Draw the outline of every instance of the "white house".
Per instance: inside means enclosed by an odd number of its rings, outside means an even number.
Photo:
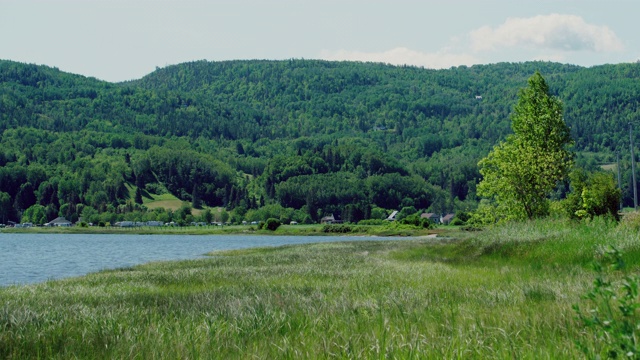
[[[45,224],[44,225],[44,226],[51,227],[55,226],[62,227],[69,227],[72,225],[71,221],[69,221],[63,217],[59,217]]]

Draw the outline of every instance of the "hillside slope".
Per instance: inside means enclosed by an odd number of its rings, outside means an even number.
[[[509,115],[520,91],[534,72],[539,70],[565,106],[565,119],[571,127],[576,146],[593,163],[611,161],[614,151],[628,149],[628,121],[636,119],[640,94],[640,64],[607,65],[589,68],[545,62],[511,63],[433,70],[368,63],[293,60],[285,61],[259,61],[193,62],[161,68],[139,80],[115,84],[66,73],[50,67],[0,61],[0,190],[9,198],[0,202],[1,218],[19,220],[31,206],[39,205],[46,219],[60,215],[76,218],[84,215],[112,220],[127,217],[173,217],[156,209],[152,213],[132,199],[126,186],[156,194],[168,192],[197,206],[225,206],[237,220],[265,215],[257,211],[271,205],[283,207],[298,220],[316,221],[325,214],[335,213],[351,220],[382,216],[385,210],[410,206],[440,212],[473,207],[478,174],[476,162],[511,131]],[[626,180],[629,171],[622,157]],[[627,200],[632,190],[625,184]]]

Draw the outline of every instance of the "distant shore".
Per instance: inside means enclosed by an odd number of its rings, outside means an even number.
[[[170,227],[153,227],[149,226],[137,227],[118,227],[114,226],[104,227],[81,227],[77,226],[71,227],[41,227],[19,228],[1,228],[0,233],[15,234],[24,233],[61,234],[135,234],[146,235],[150,234],[163,235],[229,235],[233,234],[242,235],[286,235],[311,236],[344,235],[394,236],[426,236],[443,231],[439,229],[425,229],[408,226],[397,225],[393,226],[385,225],[341,225],[331,226],[316,224],[312,225],[282,225],[276,231],[260,230],[255,225],[202,226]]]

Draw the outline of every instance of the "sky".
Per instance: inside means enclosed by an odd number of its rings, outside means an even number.
[[[0,0],[0,59],[57,67],[64,71],[114,82],[137,79],[165,66],[196,60],[218,61],[244,59],[313,59],[367,61],[440,69],[454,66],[540,60],[590,66],[638,61],[640,57],[640,40],[638,26],[639,0],[449,0],[445,1],[425,0],[74,0]]]

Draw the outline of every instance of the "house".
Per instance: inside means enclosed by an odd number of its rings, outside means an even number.
[[[441,216],[434,213],[422,213],[420,217],[429,219],[430,222],[434,224],[440,224],[440,220]]]
[[[322,224],[331,224],[335,222],[335,218],[333,214],[331,214],[331,215],[323,217],[320,222]]]
[[[333,214],[331,214],[331,215],[323,217],[320,222],[322,224],[339,224],[343,223],[343,221],[335,218]]]
[[[440,223],[444,224],[445,225],[449,225],[455,216],[455,214],[450,213],[440,217]]]
[[[57,217],[57,218],[45,224],[44,225],[44,226],[51,227],[69,227],[73,224],[69,221],[63,217]]]
[[[398,211],[394,211],[385,219],[388,221],[396,221],[396,217],[399,212]]]
[[[291,220],[290,225],[298,225],[298,222],[294,221],[292,221]]]

